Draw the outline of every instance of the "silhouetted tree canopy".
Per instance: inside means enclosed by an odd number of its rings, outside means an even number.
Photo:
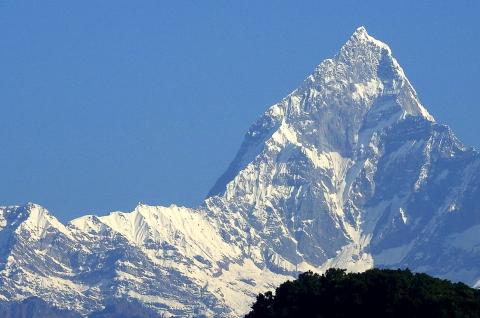
[[[397,270],[375,269],[369,270],[363,273],[347,273],[340,269],[330,269],[323,275],[307,272],[300,275],[297,280],[285,282],[276,289],[275,294],[268,292],[258,295],[251,312],[245,318],[300,318],[361,317],[400,317],[404,318],[427,317],[437,318],[446,317],[480,317],[480,291],[469,287],[462,283],[456,283],[432,277],[426,274],[415,274],[408,270]]]

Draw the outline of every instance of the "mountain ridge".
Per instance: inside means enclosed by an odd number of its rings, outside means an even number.
[[[78,311],[83,315],[103,309],[106,299],[125,298],[139,301],[167,316],[201,316],[237,317],[246,313],[255,295],[295,276],[300,271],[323,271],[330,267],[339,267],[354,271],[362,271],[372,267],[407,267],[441,277],[463,281],[471,285],[480,285],[480,271],[475,266],[480,259],[480,241],[475,234],[480,230],[480,211],[475,202],[480,192],[480,157],[477,151],[462,145],[448,126],[438,124],[422,105],[414,89],[388,46],[369,35],[364,27],[359,27],[334,58],[322,61],[298,88],[270,108],[252,125],[231,165],[212,188],[205,201],[196,208],[149,206],[141,203],[131,212],[113,212],[105,216],[86,215],[63,224],[38,204],[0,208],[0,300],[9,301],[36,296],[60,308]]]

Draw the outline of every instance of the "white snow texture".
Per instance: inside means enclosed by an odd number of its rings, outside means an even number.
[[[45,209],[35,204],[0,207],[0,300],[17,300],[35,295],[52,304],[87,314],[104,306],[105,300],[113,298],[136,299],[167,316],[193,317],[201,315],[212,317],[238,317],[248,312],[256,294],[268,290],[306,270],[321,272],[330,267],[339,267],[354,271],[362,271],[372,267],[404,267],[480,286],[480,208],[477,202],[480,195],[480,159],[477,152],[462,145],[448,127],[437,123],[420,102],[415,91],[387,45],[373,38],[362,27],[357,29],[335,57],[321,62],[300,86],[282,100],[268,109],[250,128],[240,149],[227,171],[220,177],[203,203],[196,208],[139,205],[132,213],[115,212],[103,217],[87,215],[63,225]]]

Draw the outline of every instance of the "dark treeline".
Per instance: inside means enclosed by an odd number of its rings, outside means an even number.
[[[456,283],[432,277],[426,274],[415,274],[408,270],[397,270],[375,269],[369,270],[363,273],[347,273],[343,270],[337,269],[330,269],[323,275],[307,272],[300,275],[297,280],[284,283],[277,288],[274,293],[268,292],[258,295],[251,312],[245,318],[291,318],[296,317],[309,318],[352,317],[396,317],[400,318],[431,317],[439,318],[444,317],[480,317],[480,291],[469,287],[462,283]]]

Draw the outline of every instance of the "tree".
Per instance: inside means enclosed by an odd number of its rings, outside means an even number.
[[[303,273],[294,281],[288,281],[282,284],[276,289],[274,294],[270,292],[258,295],[251,312],[245,318],[291,318],[295,317],[309,318],[352,317],[384,317],[400,318],[433,317],[437,318],[466,317],[472,318],[480,316],[480,291],[469,287],[462,283],[454,283],[424,274],[416,274],[407,269],[403,270],[372,269],[362,273],[348,273],[340,269],[329,269],[325,274],[321,275],[310,272]]]

